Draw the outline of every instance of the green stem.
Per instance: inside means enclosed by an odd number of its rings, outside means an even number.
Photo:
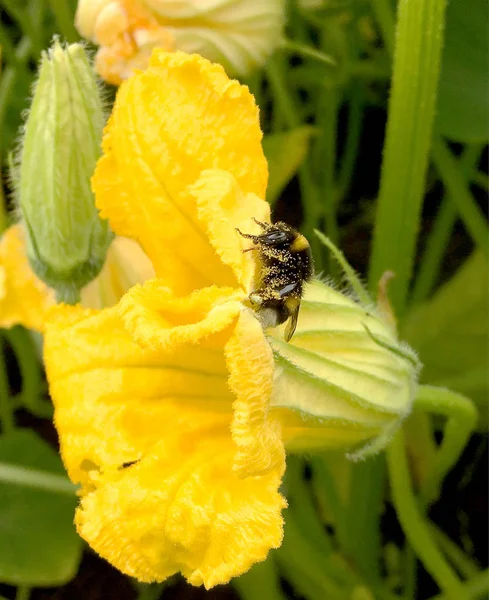
[[[466,597],[472,600],[482,600],[487,599],[489,591],[489,570],[486,569],[475,576],[464,584],[464,588],[466,592]],[[442,594],[431,598],[430,600],[447,600],[447,594]]]
[[[309,540],[298,527],[293,514],[289,510],[286,520],[284,539],[282,545],[276,552],[276,556],[279,563],[284,569],[288,578],[298,590],[312,600],[324,600],[325,597],[340,600],[351,598],[351,591],[344,587],[339,585],[332,579],[331,575],[336,576],[336,567],[331,560],[331,555],[323,555],[318,552],[316,546],[312,545]]]
[[[290,40],[283,40],[282,45],[281,45],[284,50],[288,50],[294,52],[307,58],[311,58],[329,66],[336,66],[337,64],[333,57],[310,46]]]
[[[15,600],[29,600],[31,593],[31,588],[27,586],[19,586],[16,591],[16,593]]]
[[[0,418],[3,434],[9,434],[15,429],[15,423],[13,409],[11,402],[9,385],[7,372],[4,357],[4,344],[3,339],[0,338]]]
[[[19,485],[72,496],[76,494],[77,487],[73,484],[64,476],[45,472],[10,464],[0,462],[0,481],[13,485]]]
[[[458,547],[444,531],[439,528],[434,524],[430,522],[430,528],[433,536],[440,547],[450,561],[462,576],[468,579],[476,576],[479,572],[479,568],[477,564]]]
[[[24,64],[27,60],[32,48],[31,41],[27,38],[23,38],[18,45],[16,50],[17,64],[7,67],[3,73],[0,82],[0,123],[4,122],[6,112],[13,88],[22,69],[20,67],[19,63]]]
[[[236,589],[243,600],[255,600],[258,598],[265,598],[268,600],[285,600],[280,588],[280,584],[279,577],[275,563],[273,554],[269,554],[266,560],[252,567],[248,572],[233,580],[233,585]]]
[[[139,584],[138,591],[137,600],[158,600],[160,597],[165,584],[163,583],[156,584]]]
[[[443,440],[436,454],[435,464],[430,474],[424,482],[420,492],[420,497],[424,505],[430,503],[437,497],[441,483],[453,465],[457,462],[475,427],[477,420],[477,411],[472,401],[460,394],[446,389],[423,385],[419,388],[414,407],[433,414],[442,415],[448,419],[444,429]]]
[[[487,174],[481,172],[477,172],[474,176],[473,180],[475,184],[483,190],[487,192],[489,192],[489,179],[487,175]]]
[[[350,491],[345,513],[345,525],[347,532],[347,538],[344,550],[351,559],[361,575],[370,585],[378,587],[380,583],[380,518],[384,486],[384,465],[383,456],[378,455],[365,462],[353,464],[351,470]]]
[[[390,1],[388,0],[371,0],[371,4],[384,41],[384,44],[391,58],[394,53],[395,40],[394,37],[395,21]]]
[[[74,14],[73,14],[69,4],[66,0],[49,0],[49,4],[54,14],[60,31],[68,43],[72,43],[78,41],[80,37],[74,26]]]
[[[454,158],[447,145],[441,138],[435,138],[433,142],[432,155],[437,170],[450,196],[453,201],[464,224],[476,245],[489,257],[489,233],[486,220],[482,212],[479,208],[470,192],[469,188],[458,165],[458,161]]]
[[[353,171],[356,163],[362,129],[364,100],[363,95],[363,88],[357,81],[353,83],[349,106],[348,127],[344,150],[339,169],[337,189],[335,201],[335,208],[337,208],[348,191],[353,177]]]
[[[316,269],[320,272],[322,265],[322,250],[320,245],[313,235],[313,229],[319,225],[321,218],[321,214],[322,208],[318,196],[318,192],[313,179],[310,166],[306,160],[299,170],[299,180],[305,215],[304,220],[304,232],[311,245],[316,264]],[[300,121],[294,100],[289,93],[284,80],[282,65],[278,64],[278,57],[276,56],[268,61],[266,69],[268,79],[272,90],[273,96],[279,109],[283,115],[288,128],[292,129],[300,125]]]
[[[426,244],[426,249],[422,258],[419,273],[416,279],[411,298],[411,304],[420,303],[428,297],[436,281],[450,237],[457,218],[457,213],[453,199],[448,193],[439,210]],[[483,146],[479,145],[466,146],[460,162],[461,169],[466,181],[470,180],[479,161]]]
[[[50,402],[43,402],[41,399],[43,381],[38,356],[35,349],[33,341],[26,330],[19,326],[6,331],[5,334],[15,353],[20,368],[22,379],[22,389],[20,401],[32,414],[42,418],[52,418],[53,409]]]
[[[20,3],[16,0],[0,0],[0,4],[3,5],[5,11],[16,21],[23,33],[25,38],[29,38],[36,56],[42,51],[42,43],[39,38],[38,32],[35,27],[28,10],[20,6]]]
[[[420,513],[417,505],[417,501],[414,495],[411,482],[407,457],[405,447],[403,430],[399,430],[387,449],[386,453],[393,500],[400,523],[409,542],[426,569],[432,576],[443,591],[452,600],[466,600],[468,597],[461,582],[445,560],[434,542],[427,523]]]
[[[399,0],[393,71],[393,81],[390,96],[387,127],[369,278],[370,289],[374,290],[383,273],[390,270],[397,274],[390,287],[390,296],[395,312],[401,317],[404,312],[408,289],[412,272],[428,162],[443,39],[443,31],[446,0]]]

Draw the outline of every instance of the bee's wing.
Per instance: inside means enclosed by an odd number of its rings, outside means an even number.
[[[295,331],[297,324],[300,306],[300,300],[294,297],[290,297],[286,302],[287,308],[289,312],[289,318],[287,322],[284,334],[284,338],[286,342],[289,342],[293,335]]]

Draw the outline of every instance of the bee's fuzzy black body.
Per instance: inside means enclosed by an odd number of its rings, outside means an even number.
[[[303,289],[303,284],[313,276],[313,265],[311,252],[309,244],[305,237],[293,228],[285,223],[279,222],[271,224],[254,221],[262,228],[263,233],[256,235],[247,234],[237,230],[242,236],[253,241],[254,245],[245,251],[253,250],[257,252],[257,266],[254,290],[250,295],[250,301],[259,315],[265,327],[279,325],[290,319],[285,331],[285,340],[289,341],[295,331]]]

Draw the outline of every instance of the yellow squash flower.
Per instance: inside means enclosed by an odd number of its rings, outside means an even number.
[[[43,331],[47,313],[55,304],[55,293],[34,274],[28,260],[24,236],[21,225],[14,225],[5,231],[0,240],[0,327],[9,328],[19,324],[39,332]],[[134,285],[148,279],[154,275],[152,265],[137,243],[129,239],[118,237],[113,240],[109,248],[105,264],[98,276],[83,289],[81,295],[81,304],[86,307],[99,308],[116,304],[123,294]]]
[[[157,47],[169,50],[180,50],[190,53],[197,53],[223,65],[230,74],[245,75],[255,67],[263,63],[280,42],[284,18],[284,0],[149,0],[79,0],[76,16],[76,25],[81,35],[100,46],[96,59],[96,67],[99,73],[106,81],[118,85],[137,70],[146,68],[153,48]]]
[[[93,179],[97,205],[115,233],[137,240],[153,263],[157,278],[132,289],[115,307],[99,311],[63,306],[55,309],[45,335],[45,358],[63,459],[73,482],[82,484],[81,501],[75,518],[78,530],[94,549],[121,570],[143,581],[160,581],[180,571],[192,584],[210,587],[239,575],[281,543],[284,500],[278,491],[286,462],[279,423],[267,415],[274,373],[273,353],[254,314],[244,304],[253,275],[253,261],[243,252],[234,227],[258,227],[249,219],[269,220],[269,207],[263,199],[267,182],[267,165],[263,154],[257,108],[247,88],[227,78],[222,68],[194,55],[155,51],[147,71],[128,80],[119,90],[116,105],[105,132],[102,156]]]
[[[82,485],[75,520],[80,535],[100,554],[120,570],[145,582],[160,581],[179,571],[193,584],[210,588],[244,572],[281,544],[284,499],[278,491],[285,468],[285,445],[297,451],[329,447],[354,447],[385,436],[409,410],[415,383],[412,366],[391,330],[372,308],[359,304],[317,281],[308,287],[295,339],[287,345],[277,329],[267,338],[247,299],[253,287],[255,263],[235,229],[256,234],[259,227],[252,219],[269,222],[269,206],[264,200],[268,174],[261,143],[258,110],[248,88],[226,77],[223,68],[195,55],[154,50],[148,69],[122,84],[104,135],[103,152],[92,181],[98,208],[115,233],[137,241],[153,264],[156,278],[132,288],[117,305],[100,311],[62,305],[52,310],[45,335],[45,359],[63,460],[73,482]]]

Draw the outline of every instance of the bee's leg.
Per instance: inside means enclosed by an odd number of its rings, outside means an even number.
[[[252,239],[255,243],[258,243],[258,237],[260,236],[256,236],[251,234],[241,232],[238,228],[235,228],[235,232],[236,231],[243,237],[248,239]]]
[[[264,230],[268,230],[270,226],[266,223],[258,221],[256,218],[252,217],[252,220]]]

